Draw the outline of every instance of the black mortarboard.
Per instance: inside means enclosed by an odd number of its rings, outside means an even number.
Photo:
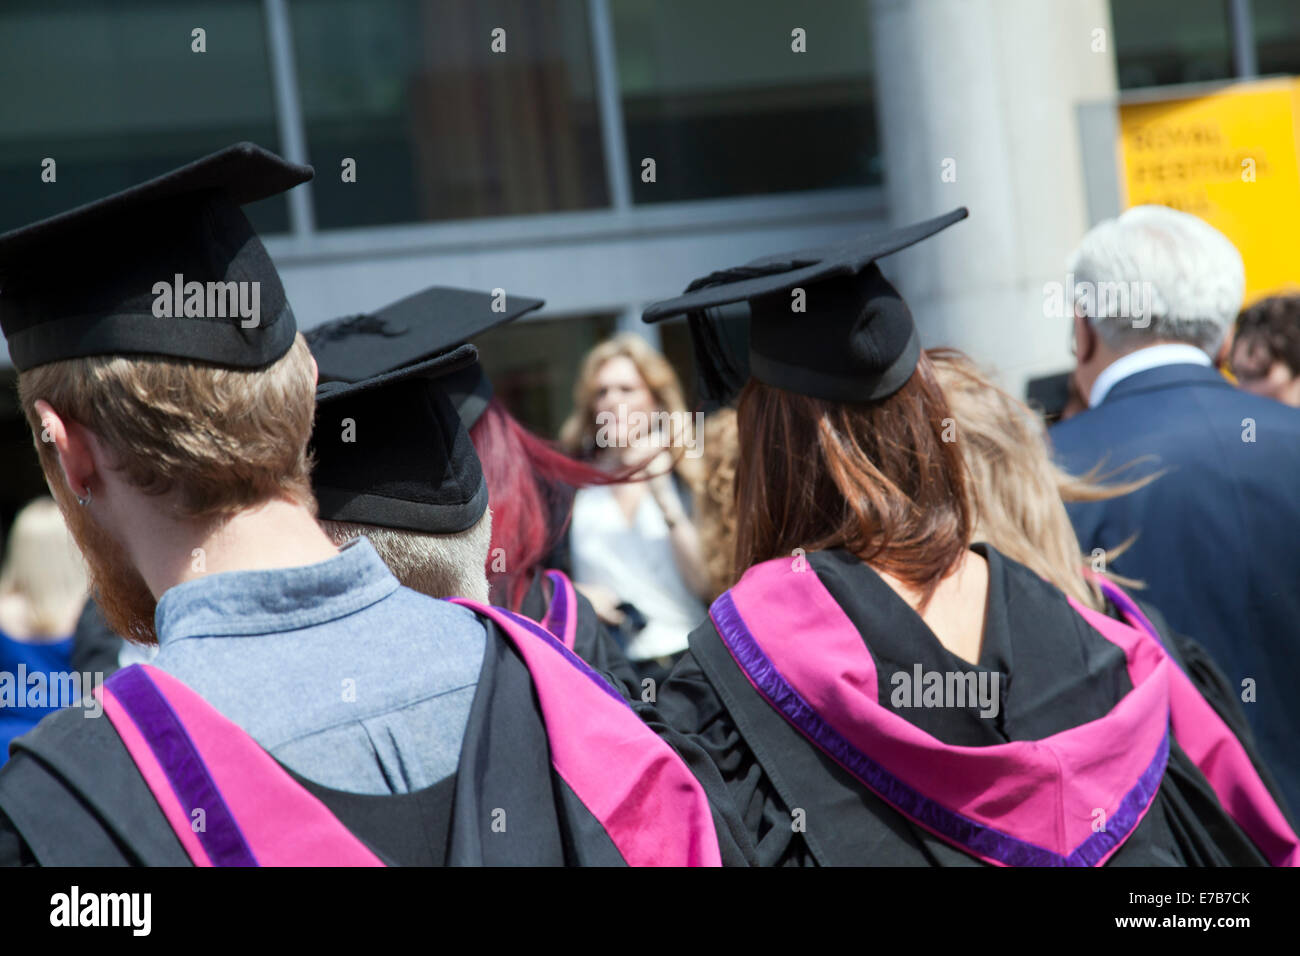
[[[481,333],[543,306],[543,301],[521,296],[434,286],[401,299],[374,312],[333,320],[304,333],[318,364],[321,380],[359,381],[448,351]]]
[[[0,236],[0,322],[15,367],[20,371],[58,360],[97,355],[138,354],[188,359],[236,368],[261,368],[282,356],[294,342],[296,326],[275,268],[240,206],[284,192],[312,178],[312,168],[289,163],[252,143],[240,143],[123,191]]]
[[[443,384],[466,429],[472,429],[487,408],[494,394],[491,382],[484,371],[480,362],[476,362],[463,369],[448,375]]]
[[[317,362],[321,380],[355,381],[400,367],[449,350],[494,327],[516,319],[544,304],[542,300],[520,296],[444,287],[431,287],[371,313],[334,320],[309,330],[305,335]],[[482,414],[492,396],[491,385],[477,361],[440,382],[460,412],[466,428],[470,428]]]
[[[312,444],[316,460],[313,481],[320,518],[433,534],[454,534],[474,526],[488,507],[488,489],[470,438],[442,384],[441,377],[477,362],[477,350],[467,345],[445,354],[352,383],[335,380],[321,384],[317,390],[317,412]]]
[[[968,216],[964,206],[937,218],[890,231],[815,249],[764,257],[738,268],[720,271],[693,282],[682,296],[651,305],[644,313],[644,321],[654,322],[680,315],[688,316],[704,398],[719,402],[736,393],[750,375],[767,384],[814,397],[841,402],[877,401],[894,393],[909,379],[921,352],[920,339],[907,304],[880,271],[875,261],[919,242]],[[795,290],[803,290],[803,311],[796,311]],[[748,338],[747,349],[737,349],[737,342]]]

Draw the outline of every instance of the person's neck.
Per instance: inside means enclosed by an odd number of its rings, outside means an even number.
[[[130,528],[123,536],[126,550],[156,599],[176,585],[212,574],[232,571],[289,568],[318,563],[339,554],[307,508],[287,500],[275,499],[242,511],[219,521],[200,523],[169,518],[157,508],[141,508],[131,517]]]
[[[1103,372],[1117,361],[1128,356],[1154,347],[1175,344],[1186,344],[1173,339],[1156,339],[1131,349],[1119,351],[1107,347],[1104,343],[1100,343],[1093,357],[1086,363],[1079,366],[1076,375],[1076,382],[1085,401],[1089,399],[1094,385]]]
[[[1300,408],[1300,374],[1296,374],[1281,391],[1278,397],[1278,400],[1290,406]]]
[[[956,565],[940,583],[925,608],[921,609],[922,591],[889,573],[877,568],[877,573],[921,618],[944,647],[950,652],[971,664],[978,666],[982,649],[989,584],[988,560],[981,554],[969,549],[964,552]]]

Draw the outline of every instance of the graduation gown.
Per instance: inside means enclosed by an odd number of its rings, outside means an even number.
[[[535,575],[519,608],[523,615],[541,624],[595,670],[613,679],[614,686],[626,695],[639,686],[636,671],[597,615],[587,598],[580,594],[564,572],[552,569]]]
[[[1229,728],[1242,745],[1261,781],[1286,818],[1292,830],[1300,835],[1294,810],[1287,802],[1275,775],[1259,749],[1236,688],[1200,643],[1174,630],[1159,610],[1152,605],[1127,593],[1103,576],[1096,576],[1104,596],[1107,615],[1118,620],[1133,620],[1153,634],[1180,664],[1183,670],[1217,715]]]
[[[119,656],[124,643],[123,639],[110,629],[92,595],[86,602],[75,629],[71,666],[73,670],[85,673],[100,673],[107,676],[119,669]]]
[[[981,658],[975,666],[948,652],[919,617],[873,570],[843,550],[813,553],[802,570],[787,558],[758,565],[712,606],[709,620],[691,633],[690,650],[653,704],[636,704],[644,718],[676,746],[707,787],[724,786],[735,810],[729,820],[749,862],[761,865],[1294,865],[1300,856],[1293,828],[1254,768],[1257,759],[1207,703],[1176,654],[1136,617],[1121,622],[1076,605],[1033,573],[985,545],[975,546],[989,561],[989,586]],[[995,686],[997,696],[961,701],[959,694]]]
[[[278,763],[245,733],[172,676],[147,665],[132,665],[109,678],[102,691],[104,718],[87,720],[80,709],[61,710],[17,742],[9,767],[0,776],[0,863],[54,865],[718,865],[719,851],[712,816],[701,788],[675,755],[606,683],[538,625],[500,609],[459,601],[479,613],[489,636],[456,775],[418,792],[375,796],[339,792],[305,780]]]

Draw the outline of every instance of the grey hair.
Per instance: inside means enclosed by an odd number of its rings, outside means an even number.
[[[1227,237],[1198,217],[1163,206],[1145,205],[1129,209],[1117,218],[1103,221],[1088,232],[1067,264],[1075,282],[1075,306],[1077,314],[1086,316],[1108,346],[1125,353],[1157,340],[1172,340],[1198,346],[1213,357],[1236,317],[1244,295],[1245,282],[1244,265],[1240,253]]]
[[[471,528],[459,533],[443,535],[409,531],[356,523],[320,520],[321,527],[337,546],[363,535],[368,539],[402,585],[435,598],[462,597],[488,604],[489,594],[486,567],[491,537],[491,512],[486,512]]]

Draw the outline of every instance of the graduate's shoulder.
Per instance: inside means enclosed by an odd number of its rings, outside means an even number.
[[[11,744],[11,758],[0,771],[0,807],[9,828],[42,865],[126,865],[149,862],[182,866],[189,861],[121,740],[102,709],[67,708],[45,717],[36,728]]]
[[[457,630],[474,628],[476,621],[480,627],[486,626],[484,620],[473,610],[445,599],[435,598],[403,586],[394,590],[379,603],[371,606],[409,633],[427,632],[439,634]]]
[[[32,730],[11,742],[11,752],[15,758],[22,753],[39,755],[42,759],[58,761],[94,760],[102,756],[105,749],[111,749],[113,740],[120,746],[120,739],[98,701],[89,704],[62,708],[47,715]],[[0,771],[2,780],[7,765]]]

